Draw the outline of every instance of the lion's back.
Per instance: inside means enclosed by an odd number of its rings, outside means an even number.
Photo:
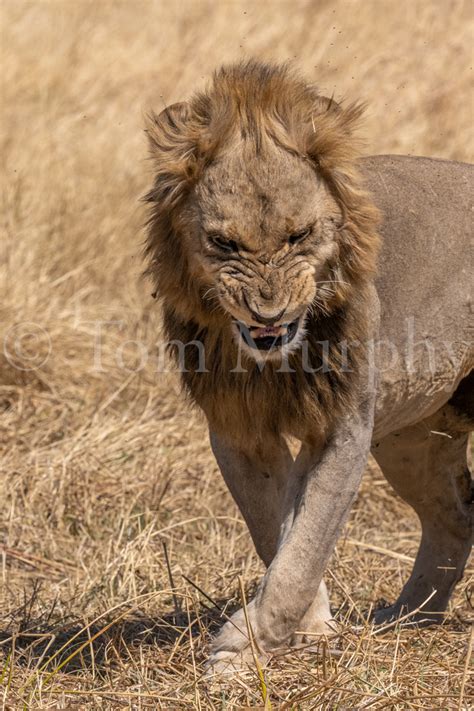
[[[394,317],[409,315],[426,322],[427,328],[435,319],[446,336],[451,332],[458,334],[457,321],[465,320],[469,305],[471,277],[472,191],[474,180],[474,166],[458,162],[406,156],[376,156],[364,159],[361,163],[367,185],[383,215],[381,231],[383,240],[377,285],[382,305],[383,330],[388,335],[395,335],[391,327]]]

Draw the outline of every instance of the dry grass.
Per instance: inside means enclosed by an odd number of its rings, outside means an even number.
[[[155,372],[160,319],[146,285],[139,281],[142,210],[137,201],[149,179],[142,128],[142,110],[184,97],[220,62],[251,54],[266,58],[293,58],[326,92],[366,98],[370,106],[367,127],[369,151],[425,154],[463,160],[474,158],[471,89],[472,4],[448,0],[281,1],[263,2],[158,1],[2,0],[2,147],[4,173],[2,207],[0,334],[4,343],[0,364],[1,488],[0,696],[5,708],[196,709],[263,708],[262,683],[256,673],[220,688],[210,686],[201,678],[208,639],[223,613],[238,604],[240,577],[248,597],[262,572],[244,526],[222,482],[208,448],[204,422],[180,398],[175,375]],[[456,591],[445,626],[428,632],[394,630],[381,637],[365,624],[367,610],[379,598],[395,599],[417,547],[418,526],[413,513],[392,493],[377,472],[368,473],[327,577],[334,606],[345,629],[337,646],[275,659],[264,676],[272,709],[467,709],[474,698],[469,671],[469,570]]]

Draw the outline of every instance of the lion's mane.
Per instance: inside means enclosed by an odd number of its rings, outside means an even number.
[[[378,230],[379,214],[363,187],[356,167],[360,146],[354,132],[364,108],[358,102],[343,106],[320,95],[315,87],[307,85],[289,65],[271,65],[252,61],[222,68],[216,72],[208,89],[195,95],[189,102],[150,116],[147,127],[155,173],[153,186],[146,197],[151,206],[146,247],[148,270],[164,308],[164,325],[167,339],[185,342],[200,341],[204,344],[206,372],[199,372],[198,349],[186,347],[186,372],[182,373],[183,382],[194,400],[203,408],[213,428],[232,431],[244,439],[250,432],[257,437],[287,433],[303,439],[328,432],[332,422],[351,407],[354,384],[364,346],[341,349],[341,343],[364,343],[367,336],[364,305],[368,286],[374,278],[379,243]],[[343,224],[338,233],[338,255],[328,267],[328,278],[333,280],[332,295],[322,309],[315,306],[308,317],[307,338],[311,369],[304,368],[298,351],[289,356],[287,372],[279,372],[278,364],[266,363],[264,367],[247,359],[242,364],[246,372],[238,368],[237,347],[228,329],[223,328],[223,314],[208,304],[199,285],[191,278],[180,234],[186,229],[185,206],[190,192],[206,168],[226,145],[237,130],[253,147],[254,160],[259,159],[263,139],[269,138],[282,148],[310,162],[327,183],[343,214]],[[323,341],[329,343],[329,352],[324,352]]]

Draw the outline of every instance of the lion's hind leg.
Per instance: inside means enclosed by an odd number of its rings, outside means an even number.
[[[455,585],[462,576],[465,564],[472,547],[473,515],[472,481],[467,461],[467,450],[469,434],[452,406],[448,404],[437,413],[422,422],[390,435],[374,448],[373,453],[386,477],[400,496],[414,508],[420,519],[422,530],[421,542],[412,572],[396,603],[390,607],[376,611],[374,621],[381,623],[394,619],[421,608],[417,613],[407,619],[407,623],[427,624],[441,622],[451,594]]]

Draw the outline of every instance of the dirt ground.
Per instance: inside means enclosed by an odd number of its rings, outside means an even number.
[[[240,583],[249,599],[262,572],[245,527],[219,475],[208,446],[204,419],[182,399],[175,373],[159,373],[160,316],[147,284],[141,279],[144,208],[139,200],[150,180],[142,114],[188,96],[222,62],[250,56],[266,59],[293,59],[325,93],[367,100],[367,153],[408,153],[472,161],[474,152],[472,88],[473,4],[456,0],[278,0],[254,2],[193,0],[3,0],[1,7],[1,117],[2,193],[0,259],[0,697],[5,709],[357,709],[469,709],[474,700],[469,658],[472,648],[472,563],[453,597],[445,625],[433,630],[376,632],[366,621],[371,607],[382,599],[393,601],[410,570],[420,532],[414,513],[394,494],[375,468],[368,472],[326,576],[333,607],[343,630],[338,642],[274,659],[261,680],[255,672],[220,685],[206,683],[202,671],[210,636],[227,613],[241,603]]]

